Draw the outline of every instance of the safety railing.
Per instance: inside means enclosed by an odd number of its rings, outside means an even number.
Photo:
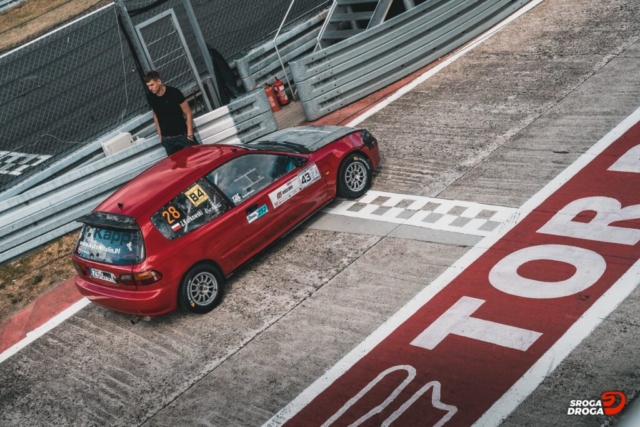
[[[67,172],[56,178],[0,202],[0,263],[16,257],[80,227],[75,219],[88,213],[121,186],[154,164],[166,157],[164,149],[160,146],[157,134],[139,140],[131,147]],[[226,106],[194,119],[198,137],[204,144],[247,142],[277,130],[277,125],[264,91],[260,89],[251,92]]]
[[[266,83],[273,83],[276,77],[282,80],[287,80],[276,51],[276,45],[285,64],[294,59],[313,51],[322,25],[328,12],[325,10],[298,25],[279,35],[276,40],[265,43],[256,48],[251,50],[241,57],[236,59],[235,64],[245,90],[251,90],[262,86]],[[291,79],[290,72],[287,67],[287,73]]]
[[[290,67],[307,120],[312,121],[343,107],[376,91],[424,67],[476,37],[531,0],[426,0],[421,4],[371,29],[326,48],[290,62]]]
[[[0,0],[0,13],[8,10],[20,4],[26,0]]]

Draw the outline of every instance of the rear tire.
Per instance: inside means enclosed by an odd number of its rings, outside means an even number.
[[[340,166],[338,173],[338,194],[346,198],[353,199],[361,197],[370,188],[372,179],[372,168],[367,158],[363,155],[359,153],[352,153],[347,156]]]
[[[195,266],[186,274],[181,283],[179,290],[179,301],[181,306],[187,310],[194,313],[201,314],[208,313],[218,305],[222,298],[224,287],[224,278],[217,268],[208,264],[201,264]]]

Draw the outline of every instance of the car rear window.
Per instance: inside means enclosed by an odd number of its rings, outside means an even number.
[[[179,237],[197,229],[220,215],[228,209],[227,203],[213,188],[205,179],[201,179],[176,196],[173,200],[164,206],[151,217],[151,221],[164,237],[171,240]]]
[[[82,258],[93,261],[116,265],[132,265],[141,262],[144,258],[144,248],[140,231],[131,229],[120,229],[110,228],[89,224],[85,224],[82,230],[77,244],[75,249],[75,253]]]

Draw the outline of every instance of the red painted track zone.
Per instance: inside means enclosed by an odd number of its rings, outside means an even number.
[[[567,204],[580,198],[602,196],[616,199],[625,207],[640,203],[640,175],[636,173],[607,171],[609,167],[629,149],[640,142],[640,124],[636,124],[547,199],[408,319],[285,424],[290,426],[326,425],[345,426],[370,415],[361,425],[385,425],[384,421],[392,421],[395,426],[471,425],[497,401],[568,329],[599,298],[640,258],[640,246],[598,242],[570,237],[562,237],[536,232]],[[606,260],[606,270],[593,285],[575,294],[554,298],[540,299],[511,295],[495,288],[488,279],[489,271],[505,256],[527,247],[547,244],[572,246],[594,251]],[[470,316],[543,334],[525,351],[450,333],[431,350],[409,344],[464,296],[486,301]],[[572,265],[555,261],[533,261],[522,265],[517,271],[520,276],[547,282],[566,280],[577,271]],[[385,370],[402,365],[415,368],[415,377],[410,381],[410,369],[399,369],[385,376],[356,402],[354,398]],[[610,224],[619,227],[640,229],[640,221],[627,220]],[[589,222],[592,216],[586,211],[572,221]],[[435,409],[432,400],[449,406]],[[380,405],[381,413],[372,414],[371,410]],[[343,410],[350,399],[353,403],[348,409]],[[405,379],[408,383],[403,390],[401,384]],[[392,400],[394,390],[401,392]],[[440,385],[440,399],[436,397]]]

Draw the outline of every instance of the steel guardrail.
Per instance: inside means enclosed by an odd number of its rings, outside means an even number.
[[[108,196],[140,173],[166,157],[165,151],[159,144],[159,138],[157,134],[135,143],[132,147],[92,162],[33,188],[26,192],[0,202],[0,263],[10,260],[80,227],[75,219],[90,212]],[[197,134],[203,143],[238,143],[247,142],[277,130],[277,124],[264,91],[260,89],[249,93],[226,106],[194,119]]]
[[[4,12],[24,2],[26,0],[0,0],[0,13]]]
[[[484,32],[531,0],[427,0],[421,4],[369,30],[311,54],[290,62],[290,67],[307,120],[312,121],[341,108],[378,90],[414,72],[456,49]]]
[[[276,50],[276,44],[285,63],[297,58],[301,57],[310,52],[315,48],[317,38],[327,15],[327,9],[320,13],[313,16],[304,22],[279,35],[276,40],[265,43],[235,60],[236,67],[242,83],[246,90],[252,90],[262,86],[266,83],[273,83],[276,77],[282,80],[286,78],[281,66]],[[291,79],[291,74],[287,66],[287,74]]]

